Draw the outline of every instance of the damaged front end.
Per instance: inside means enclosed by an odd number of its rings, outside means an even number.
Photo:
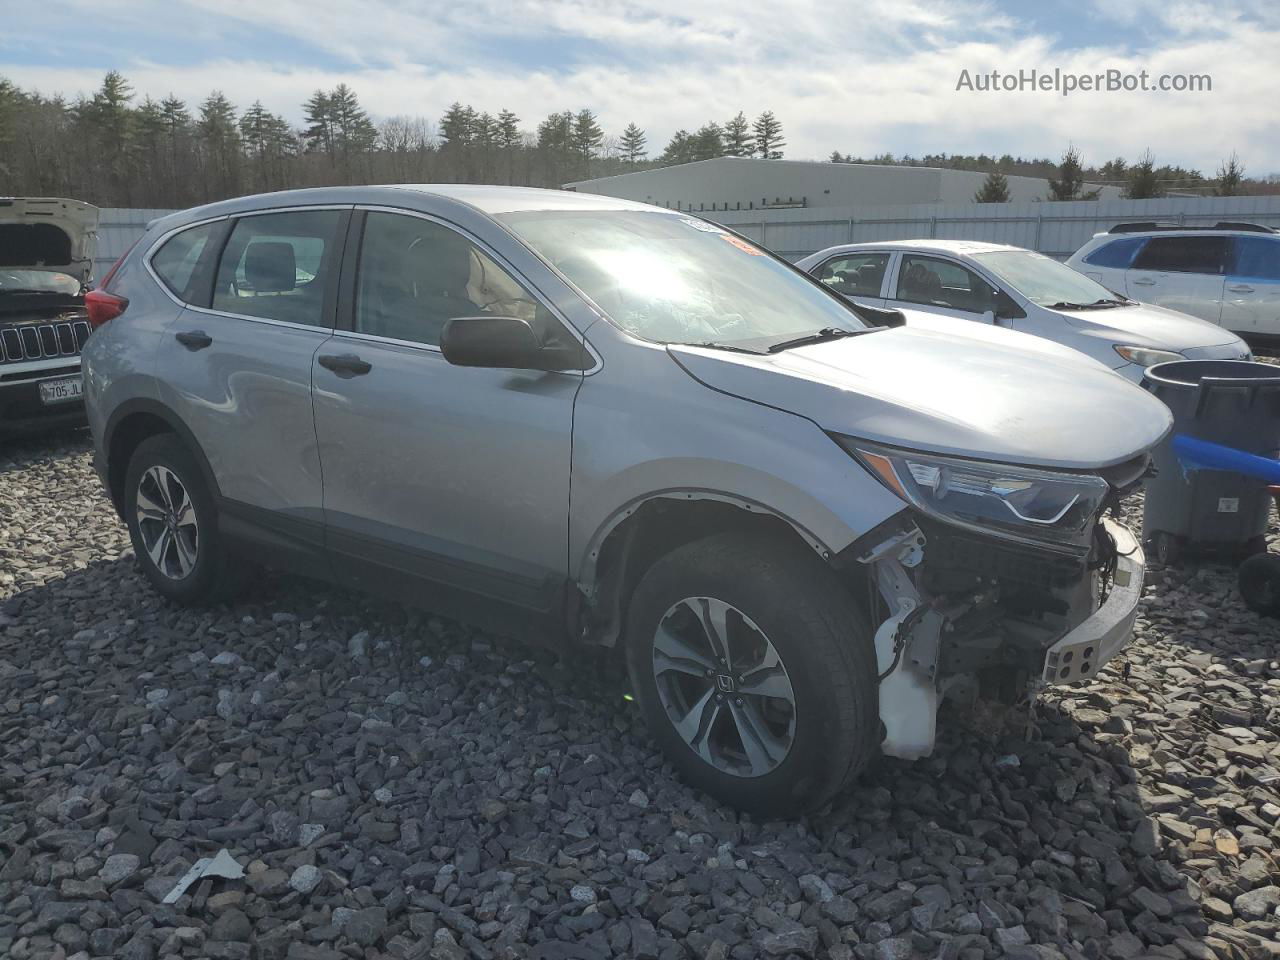
[[[879,675],[879,694],[884,754],[910,759],[928,755],[934,746],[937,710],[943,699],[971,700],[977,695],[1010,703],[1048,683],[1068,683],[1092,677],[1130,638],[1142,588],[1144,557],[1137,539],[1115,519],[1121,499],[1138,487],[1150,464],[1147,452],[1110,468],[1071,474],[946,459],[850,444],[851,452],[912,506],[854,543],[840,559],[845,566],[861,565],[868,569]]]

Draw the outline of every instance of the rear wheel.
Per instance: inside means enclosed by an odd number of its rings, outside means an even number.
[[[232,570],[219,538],[217,508],[199,467],[189,450],[173,434],[160,434],[145,439],[132,454],[126,477],[124,503],[126,521],[139,566],[155,588],[168,599],[185,604],[199,604],[228,598],[242,583]]]
[[[726,533],[683,546],[657,561],[638,585],[628,609],[627,660],[633,689],[655,738],[684,779],[725,802],[764,816],[793,815],[822,806],[864,768],[876,751],[879,731],[873,637],[864,617],[828,569],[812,552],[781,538]]]

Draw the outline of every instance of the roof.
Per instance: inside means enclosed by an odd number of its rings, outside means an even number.
[[[948,253],[960,255],[971,255],[994,252],[1026,250],[1024,248],[1011,245],[963,240],[939,239],[914,239],[910,240],[894,240],[841,245],[831,249],[842,250],[864,250],[890,248],[899,249],[910,249]]]
[[[239,214],[273,205],[367,204],[386,203],[393,206],[408,192],[444,199],[467,206],[486,216],[525,211],[618,210],[648,211],[675,215],[674,211],[619,198],[549,189],[477,184],[385,184],[304,188],[239,197],[177,212],[147,225],[176,226],[200,219]]]
[[[556,210],[613,210],[626,209],[671,212],[639,202],[593,194],[585,194],[562,190],[524,187],[470,184],[396,184],[393,189],[415,191],[448,198],[474,207],[490,215],[521,211]]]

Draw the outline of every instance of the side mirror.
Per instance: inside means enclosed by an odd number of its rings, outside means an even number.
[[[1007,292],[1001,289],[994,289],[993,293],[994,299],[994,313],[997,321],[1006,321],[1001,326],[1011,326],[1010,320],[1025,318],[1026,314],[1017,304]]]
[[[455,317],[446,323],[442,333],[440,345],[443,356],[450,364],[473,367],[522,369],[548,371],[582,369],[581,348],[576,345],[572,348],[547,347],[531,324],[522,318],[496,316]]]

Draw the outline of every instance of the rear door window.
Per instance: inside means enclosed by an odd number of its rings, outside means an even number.
[[[835,292],[848,296],[880,297],[883,279],[890,255],[883,253],[861,253],[838,256],[824,263],[817,273],[817,278]]]
[[[1257,237],[1234,237],[1235,259],[1232,275],[1237,277],[1273,281],[1280,280],[1280,239],[1272,239]]]
[[[213,309],[241,315],[314,326],[329,326],[327,296],[339,270],[338,239],[347,215],[343,210],[306,210],[244,217],[237,221],[223,250],[214,283]]]
[[[171,237],[151,256],[151,266],[168,289],[183,302],[198,302],[208,296],[208,284],[204,283],[203,298],[193,287],[197,274],[197,268],[210,240],[223,226],[223,222],[214,222],[190,228]]]
[[[924,304],[971,312],[981,312],[994,308],[994,299],[990,283],[971,271],[955,263],[930,257],[904,256],[899,270],[896,299],[907,302]]]
[[[1170,236],[1166,237],[1151,237],[1133,262],[1133,268],[1141,270],[1211,274],[1224,274],[1230,250],[1231,238],[1224,236]]]
[[[1133,263],[1136,256],[1146,242],[1147,238],[1141,237],[1131,237],[1105,243],[1083,258],[1083,262],[1096,266],[1109,268],[1128,269]]]

